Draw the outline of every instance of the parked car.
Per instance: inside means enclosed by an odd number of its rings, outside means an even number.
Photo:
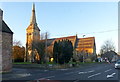
[[[115,69],[120,68],[120,60],[116,62],[115,65]]]

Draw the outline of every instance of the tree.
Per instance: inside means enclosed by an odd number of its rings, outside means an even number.
[[[12,58],[14,62],[23,62],[24,60],[25,52],[25,48],[26,47],[22,46],[21,41],[15,40],[14,39],[13,46],[13,51]]]
[[[58,62],[58,43],[55,41],[53,49],[53,54],[54,60],[57,64]]]
[[[22,44],[20,40],[18,40],[14,39],[13,44],[13,46],[22,46]]]
[[[118,55],[116,52],[112,51],[109,51],[105,53],[102,55],[102,58],[107,58],[111,63],[113,59],[115,57],[116,57],[115,60],[116,62]]]
[[[47,33],[47,40],[50,36],[50,33],[49,32],[45,32],[45,33],[41,33],[40,38],[40,40],[44,40],[46,39],[45,35],[46,37],[46,33]]]
[[[59,41],[54,43],[53,52],[53,57],[55,62],[58,63],[62,64],[67,63],[69,62],[72,57],[73,53],[73,47],[71,41],[67,40],[61,40],[63,41]]]
[[[25,47],[21,46],[23,47],[17,46],[13,46],[13,58],[14,62],[24,62],[25,51]]]
[[[42,33],[41,36],[41,40],[39,41],[34,41],[30,44],[32,44],[32,47],[35,52],[36,49],[39,55],[39,59],[41,60],[34,60],[37,61],[39,63],[46,63],[47,60],[45,59],[47,59],[46,56],[47,54],[48,56],[47,49],[47,45],[48,45],[47,41],[50,34],[47,32],[46,33]]]
[[[102,46],[101,47],[100,53],[102,58],[107,58],[110,62],[112,60],[113,56],[113,52],[115,52],[115,47],[113,42],[109,40],[106,40]],[[111,55],[111,53],[112,53],[112,54]]]
[[[103,54],[109,51],[115,51],[115,47],[113,42],[110,40],[106,40],[102,46],[101,45],[100,53]]]
[[[41,63],[43,62],[44,64],[45,60],[44,62],[45,56],[45,41],[41,41],[37,42],[34,42],[32,43],[34,51],[36,49],[39,55],[39,59],[41,59],[37,62]]]

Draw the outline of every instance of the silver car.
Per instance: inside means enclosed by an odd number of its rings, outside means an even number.
[[[116,62],[115,65],[115,69],[120,68],[120,60]]]

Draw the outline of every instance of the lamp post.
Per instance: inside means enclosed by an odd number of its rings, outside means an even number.
[[[83,64],[84,62],[84,40],[83,42]],[[84,37],[86,35],[83,35],[83,39]]]

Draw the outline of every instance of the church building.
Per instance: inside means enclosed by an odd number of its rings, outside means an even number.
[[[39,55],[37,52],[38,52],[34,47],[37,42],[41,41],[40,38],[40,30],[38,26],[37,25],[35,10],[35,4],[33,4],[32,9],[32,15],[30,20],[30,24],[26,30],[27,34],[26,32],[26,61],[30,62],[34,62],[36,57],[40,56]],[[77,53],[81,53],[79,52],[84,51],[90,55],[96,55],[96,50],[95,37],[79,38],[78,39],[77,35],[73,36],[70,36],[57,38],[51,39],[47,39],[47,44],[48,42],[47,46],[48,54],[52,54],[53,52],[53,48],[55,40],[56,41],[66,40],[67,39],[71,41],[73,46],[75,52],[76,51]],[[52,58],[52,55],[49,55],[49,58]],[[44,39],[43,41],[45,41]]]
[[[37,53],[36,49],[34,49],[34,43],[36,43],[40,41],[40,30],[38,26],[37,25],[35,11],[35,4],[33,4],[32,9],[32,15],[30,20],[30,24],[26,30],[27,31],[26,36],[27,36],[26,39],[26,61],[30,62],[34,62],[35,61],[35,57]]]

